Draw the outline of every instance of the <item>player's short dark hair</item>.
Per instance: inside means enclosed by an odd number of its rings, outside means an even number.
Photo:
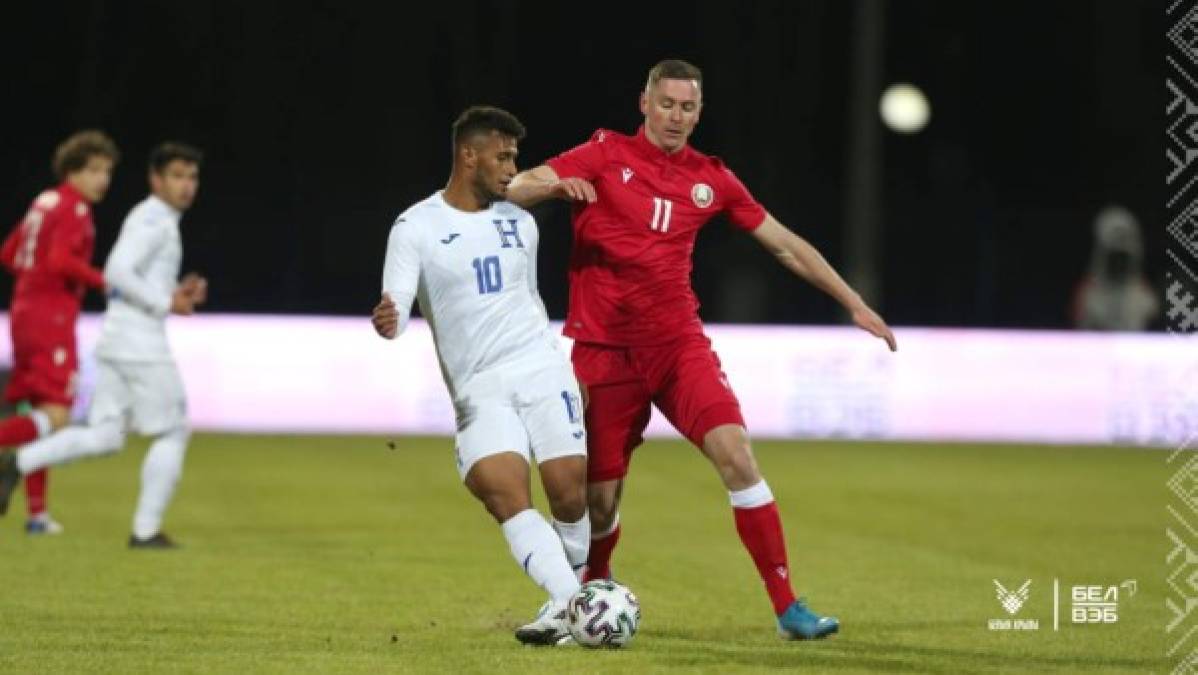
[[[463,111],[452,126],[452,144],[455,148],[478,134],[488,134],[494,132],[513,138],[518,141],[523,140],[526,134],[526,130],[523,124],[512,114],[500,108],[489,106],[472,106]]]
[[[101,156],[109,158],[115,164],[119,161],[120,153],[114,141],[100,130],[84,130],[73,134],[57,146],[52,159],[51,166],[56,177],[61,180],[69,175],[84,168],[92,156]]]
[[[698,67],[686,61],[679,59],[666,59],[655,64],[649,71],[645,89],[648,89],[663,79],[695,80],[702,90],[702,72]]]
[[[202,161],[203,155],[201,151],[193,146],[178,142],[162,142],[151,151],[148,162],[149,169],[155,173],[161,174],[170,163],[177,160],[187,163],[199,165]]]

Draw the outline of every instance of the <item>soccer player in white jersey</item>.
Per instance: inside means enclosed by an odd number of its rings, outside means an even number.
[[[174,542],[161,530],[162,519],[181,475],[189,434],[183,385],[167,342],[164,322],[169,313],[188,315],[206,300],[207,280],[193,274],[178,280],[183,255],[178,221],[196,197],[201,152],[187,145],[166,142],[152,151],[149,164],[151,195],[134,207],[127,217],[103,270],[110,296],[97,349],[97,380],[86,426],[70,426],[0,457],[0,503],[6,504],[20,475],[80,458],[115,453],[123,447],[128,428],[153,438],[141,470],[141,488],[129,541],[130,548],[174,548]]]
[[[516,638],[526,644],[555,645],[571,641],[565,626],[565,603],[580,586],[574,571],[585,563],[590,537],[585,498],[586,449],[580,392],[567,357],[549,325],[536,282],[537,226],[531,214],[504,200],[507,186],[516,173],[517,143],[526,130],[512,114],[494,107],[469,107],[452,126],[453,168],[446,188],[407,209],[396,221],[389,236],[383,278],[383,297],[372,316],[378,334],[391,340],[404,331],[414,298],[432,330],[443,377],[457,414],[456,461],[463,484],[498,522],[517,563],[550,597],[534,621],[516,630]],[[529,485],[531,460],[536,460],[553,516],[552,526],[532,505]]]

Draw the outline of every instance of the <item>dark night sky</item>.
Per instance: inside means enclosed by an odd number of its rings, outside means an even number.
[[[649,65],[668,55],[687,58],[704,68],[706,108],[693,144],[724,159],[776,216],[816,244],[841,269],[852,3],[835,0],[788,2],[613,3],[485,2],[471,3],[93,2],[7,6],[0,35],[6,132],[0,140],[0,222],[16,223],[31,198],[51,181],[47,160],[55,144],[78,127],[100,127],[115,136],[125,155],[108,198],[98,208],[98,262],[110,247],[124,213],[145,193],[144,160],[151,145],[168,138],[194,142],[208,152],[199,202],[183,221],[187,268],[205,271],[212,281],[210,309],[221,311],[354,314],[367,312],[377,297],[385,235],[396,213],[444,184],[448,171],[448,126],[461,107],[482,101],[511,109],[530,127],[520,162],[526,167],[586,139],[597,126],[631,131],[639,124],[635,101]],[[1093,214],[1110,200],[1130,206],[1145,227],[1149,274],[1157,281],[1163,261],[1163,6],[1156,2],[977,2],[904,0],[887,4],[885,81],[911,80],[927,90],[934,110],[932,124],[916,137],[885,136],[884,313],[893,324],[1062,327],[1073,286],[1086,267]],[[838,321],[833,304],[774,264],[754,242],[717,219],[700,238],[694,275],[705,318],[804,323]],[[569,228],[563,206],[541,208],[541,280],[551,317],[564,315]]]

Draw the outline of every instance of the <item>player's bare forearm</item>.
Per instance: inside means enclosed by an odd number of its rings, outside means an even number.
[[[585,201],[589,203],[595,202],[597,197],[593,185],[588,181],[577,178],[560,179],[554,170],[546,164],[532,169],[519,173],[508,186],[506,197],[508,201],[527,209],[549,199],[562,199],[570,201]]]
[[[885,322],[836,271],[816,248],[769,215],[764,222],[754,233],[755,238],[775,256],[783,266],[832,297],[843,306],[857,326],[886,342],[891,351],[897,351],[897,345],[892,332]]]

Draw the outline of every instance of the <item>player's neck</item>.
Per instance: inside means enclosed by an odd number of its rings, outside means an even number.
[[[461,179],[455,174],[451,176],[449,182],[442,193],[442,197],[446,203],[455,209],[466,212],[476,212],[486,210],[491,204],[478,194],[468,182]]]
[[[81,200],[88,203],[94,203],[86,194],[81,187],[68,177],[68,178],[63,181],[62,185],[68,188]]]
[[[666,155],[671,157],[676,155],[685,148],[685,144],[680,145],[672,149],[665,148],[661,140],[654,135],[649,129],[646,124],[644,127],[644,134],[645,140],[659,151]]]

